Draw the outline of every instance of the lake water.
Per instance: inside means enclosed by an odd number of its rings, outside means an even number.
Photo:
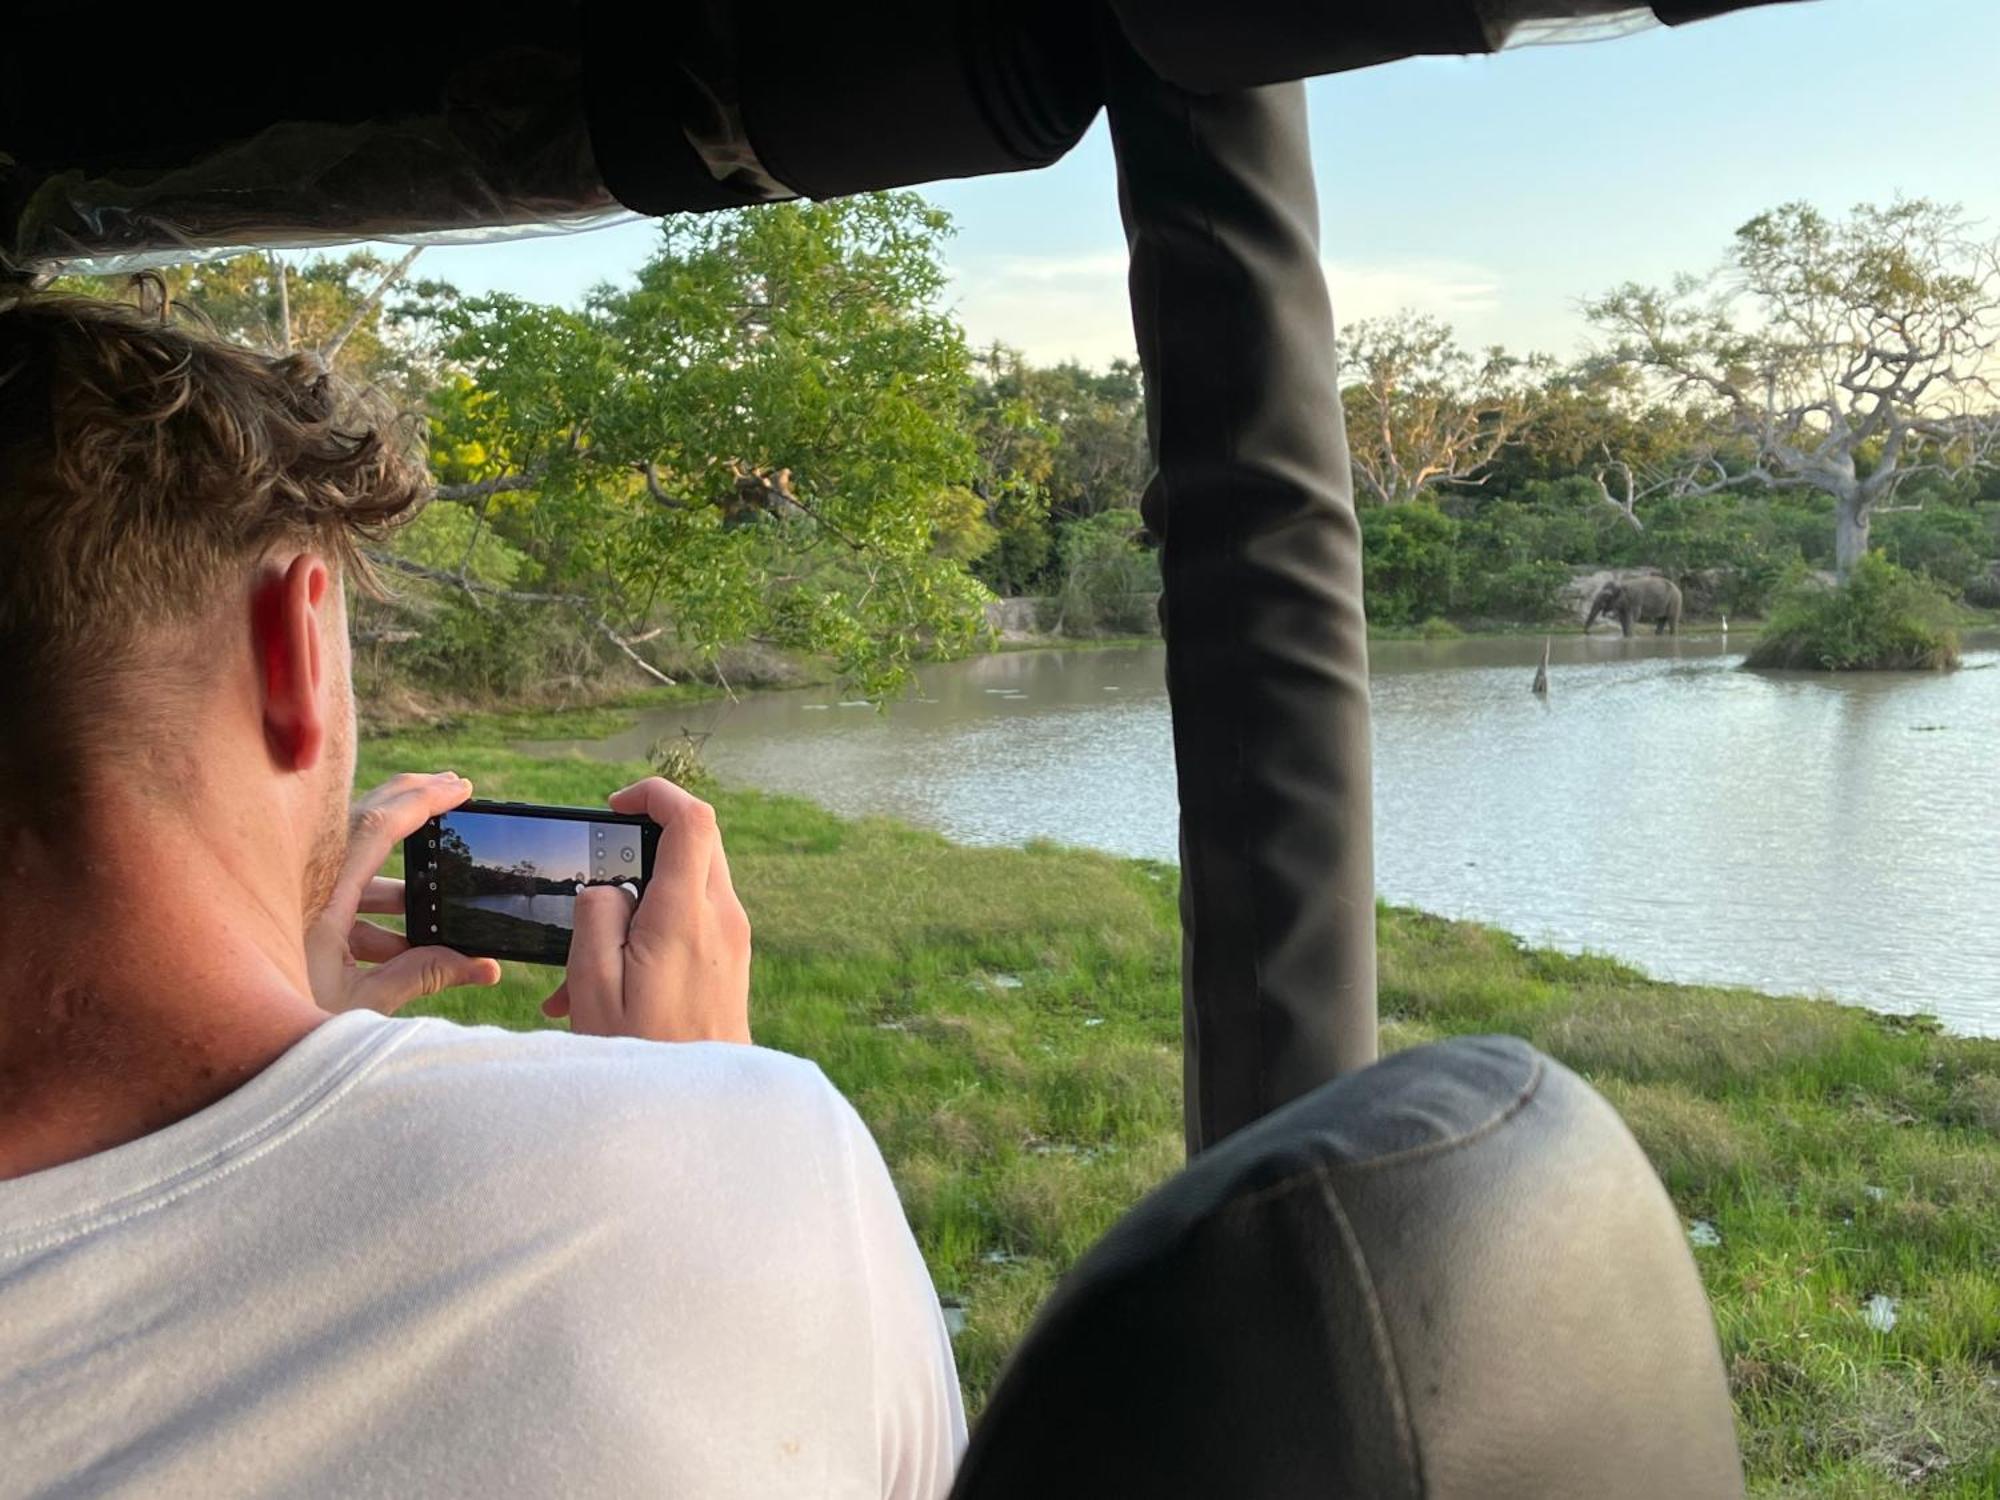
[[[1377,888],[1387,900],[1496,924],[1536,942],[1616,954],[1664,978],[1827,995],[1892,1011],[1935,1013],[1955,1031],[2000,1036],[2000,649],[1978,641],[1958,674],[1753,675],[1724,638],[1561,637],[1546,703],[1528,693],[1539,640],[1373,644]],[[639,758],[659,735],[713,729],[707,761],[725,781],[803,794],[844,814],[890,813],[976,844],[1044,838],[1166,860],[1176,857],[1176,798],[1160,646],[998,655],[924,670],[919,695],[885,713],[820,692],[777,693],[658,712],[634,730],[582,749]]]
[[[476,908],[492,911],[522,920],[552,925],[568,929],[574,926],[575,895],[542,894],[536,895],[508,894],[453,898],[459,903]]]

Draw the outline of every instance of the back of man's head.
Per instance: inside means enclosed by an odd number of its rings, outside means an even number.
[[[250,632],[240,614],[250,578],[263,560],[284,549],[315,552],[364,586],[371,580],[361,546],[422,498],[424,471],[380,431],[347,420],[336,385],[313,355],[268,357],[122,306],[84,298],[28,295],[0,302],[0,704],[0,824],[33,825],[56,817],[94,767],[136,755],[168,763],[188,749],[188,711],[215,670],[239,662]]]

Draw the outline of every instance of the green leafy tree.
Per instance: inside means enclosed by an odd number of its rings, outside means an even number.
[[[1162,585],[1157,554],[1144,544],[1143,520],[1136,509],[1110,509],[1066,523],[1058,532],[1057,548],[1062,571],[1056,601],[1059,617],[1058,629],[1073,634],[1111,633],[1132,634],[1150,633],[1157,619],[1155,599]]]
[[[900,193],[666,221],[660,247],[630,287],[600,289],[578,310],[548,307],[505,295],[470,299],[443,308],[445,360],[464,380],[448,387],[433,416],[433,450],[442,456],[440,499],[468,506],[532,565],[523,593],[571,606],[643,667],[634,638],[664,628],[697,652],[754,639],[823,653],[871,691],[892,687],[920,649],[960,650],[974,639],[985,591],[965,568],[965,552],[980,545],[964,499],[979,466],[969,424],[970,360],[959,328],[939,306],[948,218],[913,195]]]
[[[981,374],[975,398],[975,419],[982,464],[981,493],[986,497],[997,544],[978,569],[1002,593],[1019,593],[1060,583],[1061,565],[1054,548],[1056,532],[1067,523],[1107,511],[1135,508],[1150,471],[1143,394],[1137,366],[1121,359],[1102,372],[1069,362],[1052,367],[1033,367],[1016,351],[998,344],[980,357]]]
[[[1019,352],[997,343],[977,357],[978,374],[973,401],[974,440],[979,454],[976,488],[984,503],[994,543],[974,566],[979,576],[997,592],[1011,596],[1029,592],[1041,584],[1054,552],[1050,525],[1050,484],[1061,434],[1055,423],[1044,415],[1025,389],[1029,368]]]
[[[1442,617],[1453,611],[1459,564],[1459,523],[1432,503],[1423,501],[1393,506],[1367,506],[1361,510],[1365,606],[1370,620],[1383,625],[1411,625],[1433,616]]]

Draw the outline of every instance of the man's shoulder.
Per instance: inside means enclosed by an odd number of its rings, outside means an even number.
[[[674,1044],[463,1026],[427,1019],[394,1023],[404,1031],[323,1125],[342,1139],[325,1145],[360,1155],[392,1150],[400,1179],[415,1197],[433,1204],[450,1201],[477,1211],[478,1201],[544,1199],[554,1213],[690,1233],[681,1218],[691,1202],[739,1227],[777,1234],[789,1220],[828,1234],[853,1218],[857,1159],[871,1148],[857,1115],[812,1062],[768,1049],[725,1043]]]
[[[406,1031],[377,1071],[374,1087],[385,1092],[435,1093],[503,1099],[511,1108],[539,1113],[568,1104],[587,1102],[596,1116],[611,1110],[684,1114],[694,1111],[751,1112],[848,1113],[845,1102],[813,1061],[765,1048],[729,1043],[661,1043],[629,1038],[580,1036],[557,1030],[516,1031],[426,1018],[392,1023]]]

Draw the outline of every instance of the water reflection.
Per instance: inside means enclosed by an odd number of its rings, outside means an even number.
[[[1960,674],[1767,675],[1746,673],[1723,637],[1597,636],[1556,640],[1546,702],[1527,691],[1542,643],[1529,639],[1378,643],[1372,648],[1378,886],[1386,899],[1494,923],[1537,941],[1618,954],[1664,977],[1827,994],[1895,1010],[1937,1012],[1957,1029],[2000,1035],[2000,782],[1993,773],[2000,718],[2000,650],[1975,650]],[[591,750],[637,757],[660,733],[713,727],[709,760],[725,779],[805,794],[844,813],[891,812],[970,842],[1014,843],[1038,837],[1172,860],[1176,807],[1160,648],[1006,654],[925,671],[919,696],[885,715],[802,693],[754,697],[731,709],[675,708]]]

